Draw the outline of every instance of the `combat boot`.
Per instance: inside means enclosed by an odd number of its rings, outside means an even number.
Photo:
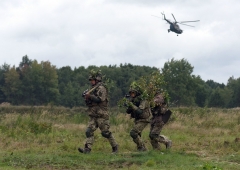
[[[78,148],[78,150],[79,152],[87,154],[90,153],[91,149],[87,148]]]
[[[148,150],[144,147],[146,146],[140,146],[142,147],[138,147],[137,150],[141,152]]]
[[[78,148],[78,150],[79,152],[87,154],[91,152],[91,149],[87,147],[86,143],[85,145],[85,148]]]
[[[112,148],[112,153],[114,154],[118,152],[118,145],[117,145],[113,147]]]
[[[166,149],[170,149],[172,145],[172,141],[170,140],[164,145],[166,145]]]

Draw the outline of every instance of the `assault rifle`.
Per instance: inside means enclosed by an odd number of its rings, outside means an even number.
[[[82,93],[82,97],[84,97],[85,99],[86,104],[88,105],[92,103],[91,100],[88,100],[85,98],[86,95],[91,93],[92,92],[102,84],[98,83],[100,84],[95,86],[89,90],[88,89],[86,90]]]
[[[82,93],[82,97],[85,97],[86,94],[90,94],[92,92],[102,84],[100,84],[95,86],[91,89],[89,91],[88,89],[86,90]]]
[[[86,97],[85,96],[88,92],[90,90],[86,89],[84,92],[83,90],[82,97]]]

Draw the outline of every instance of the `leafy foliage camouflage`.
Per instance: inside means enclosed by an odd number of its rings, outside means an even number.
[[[133,81],[130,86],[130,89],[134,89],[140,93],[140,96],[141,100],[146,100],[150,102],[150,106],[154,108],[154,104],[153,99],[157,92],[158,94],[158,92],[162,93],[167,103],[169,102],[170,98],[167,91],[165,90],[166,82],[165,83],[163,74],[160,73],[160,70],[158,70],[153,72],[149,75],[140,77],[140,79],[136,81]],[[124,96],[120,101],[119,99],[118,105],[119,107],[128,106],[129,106],[129,102],[128,97]]]

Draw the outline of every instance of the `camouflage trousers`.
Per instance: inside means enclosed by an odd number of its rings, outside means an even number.
[[[139,120],[135,120],[134,125],[135,126],[131,129],[130,134],[130,135],[133,139],[133,140],[136,144],[138,149],[141,148],[145,148],[145,145],[142,139],[141,138],[141,134],[145,127],[149,124],[149,120],[147,119],[137,119]]]
[[[112,147],[115,147],[117,144],[114,137],[110,131],[109,132],[110,124],[109,119],[103,118],[90,117],[90,119],[88,123],[88,126],[86,130],[86,139],[85,146],[86,146],[91,149],[94,142],[94,133],[97,129],[98,127],[101,131],[102,136],[106,138],[109,142]]]
[[[160,150],[160,144],[158,143],[162,143],[166,145],[169,141],[169,140],[166,136],[162,135],[160,135],[160,133],[164,125],[164,121],[163,123],[162,118],[161,116],[156,116],[151,119],[150,126],[151,124],[149,136],[151,141],[151,144],[154,150],[155,149]]]

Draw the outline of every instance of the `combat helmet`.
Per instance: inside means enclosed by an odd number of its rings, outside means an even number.
[[[154,97],[154,99],[153,99],[155,104],[160,105],[164,103],[164,97],[162,93],[161,92],[157,92]]]
[[[129,94],[132,92],[136,93],[136,96],[138,96],[142,94],[142,90],[141,87],[137,84],[138,83],[134,81],[134,82],[131,83],[129,90]]]
[[[102,75],[101,70],[96,71],[92,69],[90,72],[89,78],[89,82],[91,80],[96,80],[100,82],[101,80],[102,82]]]

